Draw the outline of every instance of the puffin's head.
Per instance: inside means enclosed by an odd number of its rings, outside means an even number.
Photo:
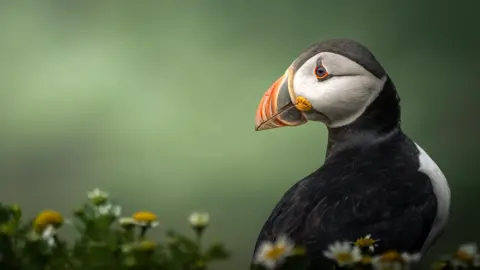
[[[255,127],[256,131],[288,126],[298,126],[309,121],[320,121],[332,128],[344,126],[354,122],[376,98],[382,90],[387,79],[385,71],[368,49],[355,41],[346,39],[334,39],[315,44],[303,52],[287,69],[285,73],[270,87],[261,100],[257,110]]]

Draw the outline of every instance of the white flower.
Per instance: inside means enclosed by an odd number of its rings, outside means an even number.
[[[102,199],[107,199],[109,195],[109,194],[103,191],[98,188],[95,188],[95,189],[87,193],[89,199],[93,200]]]
[[[159,222],[157,221],[147,222],[141,221],[137,221],[137,223],[139,226],[151,228],[157,227],[159,224]]]
[[[372,234],[368,234],[364,237],[362,237],[358,239],[354,242],[355,246],[356,246],[362,249],[364,248],[368,248],[372,253],[376,247],[379,246],[375,243],[379,241],[377,240],[372,238],[371,235]]]
[[[197,212],[193,212],[189,217],[189,221],[190,223],[193,227],[206,227],[209,223],[210,218],[208,213]]]
[[[379,270],[394,270],[409,269],[410,265],[413,263],[419,262],[421,258],[421,254],[419,253],[410,254],[405,252],[401,254],[395,251],[389,251],[373,258],[372,263],[374,269]]]
[[[115,217],[117,217],[121,215],[122,208],[121,207],[121,206],[109,204],[104,204],[106,205],[101,205],[97,207],[98,214],[103,216],[106,215],[111,215]]]
[[[418,253],[410,254],[405,252],[401,254],[402,259],[405,264],[409,264],[416,263],[420,261],[422,257],[420,253]]]
[[[460,245],[457,251],[454,255],[452,261],[453,266],[457,268],[460,267],[466,267],[470,262],[474,265],[480,265],[480,260],[478,252],[478,246],[474,243],[468,243],[466,244]]]
[[[468,243],[460,246],[457,252],[458,253],[464,253],[462,254],[467,255],[471,257],[472,257],[477,254],[478,250],[478,246],[474,243]]]
[[[130,226],[137,225],[138,223],[134,218],[130,217],[124,217],[119,219],[119,222],[121,226]]]
[[[277,238],[276,242],[272,242],[266,241],[261,244],[258,249],[255,255],[255,263],[263,265],[268,269],[274,269],[278,265],[282,263],[286,257],[292,255],[294,248],[294,244],[287,236],[283,235]]]
[[[41,237],[44,241],[46,241],[49,246],[52,247],[56,245],[55,240],[56,231],[54,227],[50,225],[48,227],[43,230]]]
[[[337,241],[329,246],[327,251],[324,251],[324,256],[333,260],[337,262],[340,267],[353,264],[358,262],[362,259],[360,247],[359,249],[356,245],[352,247],[351,243],[347,241],[341,242]]]

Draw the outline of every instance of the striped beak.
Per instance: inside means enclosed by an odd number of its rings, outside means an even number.
[[[289,126],[296,126],[304,124],[308,121],[302,111],[298,110],[293,102],[296,98],[290,86],[289,77],[293,76],[289,68],[286,73],[275,81],[271,87],[266,91],[261,100],[256,113],[255,126],[255,130],[258,131],[282,127]]]

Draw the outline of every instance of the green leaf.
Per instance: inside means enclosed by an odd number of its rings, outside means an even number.
[[[0,204],[0,224],[1,224],[5,223],[9,221],[11,217],[11,209],[8,207],[2,204]]]
[[[230,254],[222,244],[218,243],[211,245],[205,252],[205,258],[207,261],[220,260],[225,260],[229,258],[230,256]]]

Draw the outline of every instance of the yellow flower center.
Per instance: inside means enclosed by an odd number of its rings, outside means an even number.
[[[360,238],[356,240],[355,245],[359,247],[369,247],[375,244],[376,240],[369,238]]]
[[[353,260],[351,253],[343,252],[342,253],[338,253],[335,255],[336,259],[339,263],[344,263],[349,262]]]
[[[363,264],[367,264],[365,265],[371,264],[372,260],[372,257],[368,256],[364,256],[364,258],[363,256],[360,262]]]
[[[138,212],[133,215],[133,219],[140,222],[145,222],[149,223],[153,222],[157,220],[157,216],[154,213],[146,211],[140,211],[142,212]]]
[[[398,252],[394,251],[389,251],[382,254],[382,255],[380,259],[382,261],[401,261],[402,259],[401,255]]]
[[[38,232],[39,232],[43,231],[46,227],[50,225],[56,228],[60,227],[63,223],[64,222],[63,217],[59,212],[51,210],[46,210],[42,212],[36,217],[36,218],[33,225],[34,225],[34,230]]]
[[[455,255],[456,258],[463,261],[469,261],[473,260],[473,259],[472,255],[464,251],[460,250],[461,251],[457,251]]]
[[[271,260],[273,260],[275,261],[279,259],[284,255],[286,251],[286,247],[282,245],[280,246],[276,246],[272,248],[272,249],[267,252],[266,251],[265,257]]]

